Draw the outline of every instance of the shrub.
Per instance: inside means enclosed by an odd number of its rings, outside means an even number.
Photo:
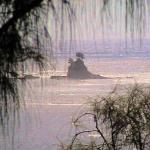
[[[69,150],[78,150],[76,149],[85,150],[97,150],[95,149],[104,150],[111,150],[130,149],[145,150],[150,149],[150,94],[150,90],[147,88],[141,87],[137,84],[125,90],[125,92],[122,92],[115,90],[105,97],[99,97],[90,104],[92,109],[85,113],[81,114],[74,120],[74,124],[76,129],[76,133],[72,138],[71,142],[66,149]],[[86,128],[78,125],[80,121],[86,123]],[[89,120],[91,121],[87,121],[87,117]]]

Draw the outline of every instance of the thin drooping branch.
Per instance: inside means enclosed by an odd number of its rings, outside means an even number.
[[[70,150],[72,150],[74,143],[79,135],[81,135],[87,133],[92,133],[98,131],[96,130],[87,130],[83,131],[76,133],[72,139],[69,149]]]
[[[25,5],[21,8],[17,10],[16,9],[14,13],[13,13],[14,15],[3,25],[2,26],[0,29],[0,35],[2,35],[4,31],[5,33],[11,25],[12,26],[16,24],[18,20],[23,18],[27,13],[29,13],[36,8],[40,6],[43,1],[44,0],[34,0],[29,3],[25,3]]]
[[[96,114],[93,113],[85,113],[81,115],[74,121],[74,125],[77,121],[86,116],[89,116],[92,115],[95,123],[95,128],[96,128],[96,130],[93,130],[99,133],[103,140],[104,140],[104,142],[107,145],[107,147],[109,150],[111,150],[111,147],[109,146],[109,143],[107,141],[101,130],[100,130],[100,128],[99,129],[98,118],[97,118]],[[75,135],[75,137],[78,136],[78,134],[77,135]],[[73,138],[73,141],[74,141],[74,138]],[[80,134],[82,134],[82,132]],[[84,131],[83,131],[84,132]],[[72,145],[72,144],[71,144]]]

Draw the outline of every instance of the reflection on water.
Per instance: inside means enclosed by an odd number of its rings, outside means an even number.
[[[26,107],[21,110],[20,121],[20,126],[15,128],[14,143],[14,150],[45,150],[56,149],[56,144],[59,139],[67,140],[67,139],[73,132],[71,121],[72,116],[79,112],[84,106],[83,104],[88,103],[91,98],[92,97],[98,94],[103,95],[109,92],[113,89],[116,84],[120,84],[125,86],[129,84],[139,83],[146,84],[150,83],[150,60],[146,59],[132,58],[125,58],[121,59],[94,59],[86,60],[85,63],[88,67],[88,69],[94,73],[102,75],[112,79],[105,79],[83,80],[54,80],[50,79],[49,71],[41,76],[37,79],[32,80],[28,80],[27,88],[24,91],[24,96]],[[12,145],[11,135],[12,133],[10,132],[9,138],[7,138],[4,143],[2,137],[0,140],[0,149],[5,150],[12,150],[11,143]],[[54,74],[61,75],[65,75],[64,66],[64,59],[57,65],[58,69]],[[92,136],[97,136],[95,135],[89,135]]]

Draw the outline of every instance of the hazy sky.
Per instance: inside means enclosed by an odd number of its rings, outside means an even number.
[[[56,9],[57,14],[54,18],[52,12],[50,12],[49,19],[48,24],[49,22],[48,29],[52,37],[54,45],[60,46],[60,43],[65,43],[69,41],[75,45],[75,43],[82,45],[83,41],[92,42],[98,43],[111,42],[121,42],[125,40],[135,39],[139,39],[140,37],[144,39],[150,39],[150,34],[149,25],[150,21],[149,16],[149,3],[147,0],[143,0],[143,7],[139,10],[136,6],[133,13],[134,17],[132,19],[130,15],[126,16],[126,6],[124,0],[112,0],[108,3],[107,7],[103,7],[103,0],[70,0],[71,8],[67,5],[63,7],[63,11],[61,5],[58,0],[54,2]],[[126,29],[126,24],[125,19],[127,19],[127,23],[128,27]],[[143,17],[141,20],[141,15]]]

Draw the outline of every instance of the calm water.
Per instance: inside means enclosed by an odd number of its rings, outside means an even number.
[[[44,73],[40,79],[29,80],[26,87],[23,91],[24,95],[24,101],[27,105],[21,109],[20,116],[19,127],[18,124],[14,130],[15,134],[13,134],[13,127],[10,128],[9,136],[4,140],[2,137],[0,140],[0,150],[34,150],[55,150],[60,140],[68,141],[70,136],[74,131],[71,122],[72,118],[78,114],[82,110],[87,108],[84,104],[88,103],[91,98],[97,95],[105,95],[113,89],[116,84],[126,86],[136,83],[140,83],[145,85],[149,85],[150,81],[150,60],[142,58],[118,58],[112,59],[108,58],[104,59],[88,59],[84,62],[88,67],[88,69],[94,73],[102,75],[112,79],[88,80],[52,80],[49,78],[50,74],[48,70]],[[62,60],[58,62],[57,71],[53,74],[62,75],[66,74],[67,67],[66,60]]]

